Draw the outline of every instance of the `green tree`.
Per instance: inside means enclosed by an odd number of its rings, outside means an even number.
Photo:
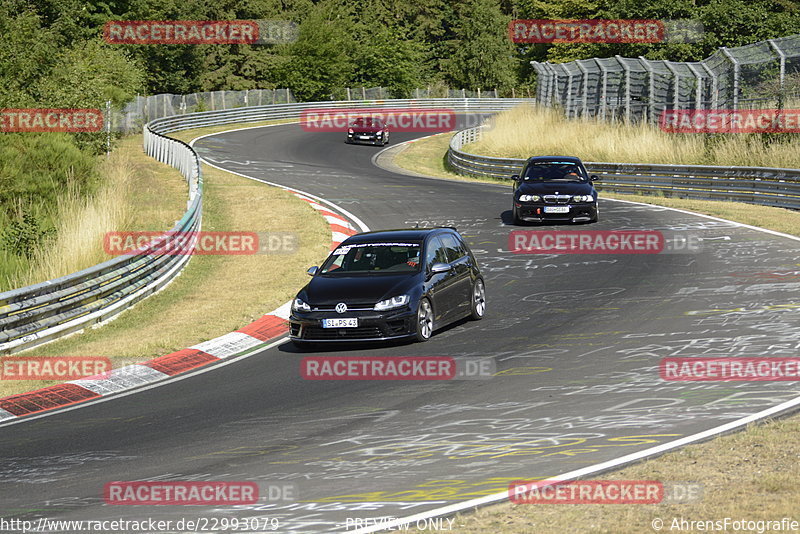
[[[342,98],[342,89],[353,79],[354,65],[347,51],[353,44],[354,25],[347,11],[332,1],[323,1],[314,8],[300,26],[299,39],[288,48],[289,59],[284,66],[282,78],[298,98],[304,101],[329,99],[332,95],[336,98]]]
[[[455,22],[452,31],[452,38],[448,44],[449,55],[441,60],[442,69],[450,85],[474,90],[480,88],[487,89],[494,88],[505,89],[513,85],[516,65],[513,46],[507,34],[507,27],[510,17],[503,15],[496,0],[467,0],[457,6]]]

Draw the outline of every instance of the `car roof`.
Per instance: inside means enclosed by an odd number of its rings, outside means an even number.
[[[355,243],[376,242],[401,242],[406,241],[419,242],[424,240],[427,236],[444,231],[454,232],[457,233],[454,228],[446,227],[438,227],[434,228],[425,228],[403,229],[373,231],[357,234],[349,237],[344,243],[351,244]]]
[[[582,164],[581,160],[577,157],[571,156],[536,156],[528,159],[528,163],[543,163],[559,161],[560,162],[567,162],[571,163]]]

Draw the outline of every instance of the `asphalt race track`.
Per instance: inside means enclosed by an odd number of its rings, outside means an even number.
[[[507,489],[509,481],[552,476],[674,440],[753,413],[800,395],[795,382],[666,382],[659,379],[658,362],[668,356],[797,356],[800,340],[800,243],[735,225],[659,208],[602,200],[599,224],[570,228],[586,230],[659,229],[702,238],[703,250],[692,254],[625,255],[513,255],[508,250],[510,187],[409,177],[376,168],[370,161],[380,148],[343,144],[343,134],[305,132],[296,124],[236,131],[203,139],[194,145],[203,158],[220,167],[322,196],[356,215],[372,229],[454,224],[467,238],[485,271],[488,313],[482,322],[463,322],[437,333],[430,342],[326,351],[319,354],[339,355],[492,357],[498,372],[492,379],[425,382],[304,381],[300,376],[300,354],[287,342],[227,365],[155,388],[0,429],[0,515],[6,519],[40,517],[81,520],[208,517],[277,518],[280,532],[341,532],[357,518],[400,517]],[[232,508],[104,505],[103,486],[111,480],[245,480],[294,488],[293,500]],[[392,133],[392,145],[423,134]]]

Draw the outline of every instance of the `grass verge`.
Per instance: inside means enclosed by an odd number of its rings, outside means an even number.
[[[795,517],[800,493],[795,481],[800,477],[800,417],[796,416],[760,425],[751,425],[745,431],[687,447],[618,471],[592,478],[603,480],[657,480],[666,483],[695,482],[703,488],[702,499],[692,503],[639,505],[609,504],[501,504],[479,509],[473,513],[456,515],[452,530],[464,534],[527,534],[577,532],[617,534],[657,533],[653,526],[660,519],[663,532],[698,532],[712,530],[706,525],[689,525],[680,521],[724,521],[726,517],[733,520],[764,521]],[[602,193],[603,197],[635,201],[687,210],[800,236],[800,214],[789,210],[738,203],[680,199],[651,196]],[[443,134],[412,142],[395,155],[393,164],[410,171],[448,179],[497,183],[494,179],[464,177],[451,172],[445,167],[445,157],[451,134]],[[742,531],[728,526],[727,531]],[[508,489],[500,486],[498,492]]]
[[[608,474],[596,476],[594,480],[656,480],[665,483],[698,483],[701,488],[701,497],[693,502],[664,504],[504,504],[483,508],[470,515],[458,515],[453,523],[454,531],[460,534],[494,533],[501,534],[519,534],[579,532],[618,534],[638,534],[659,532],[653,528],[654,521],[663,521],[662,532],[696,532],[714,530],[707,528],[678,528],[681,519],[688,521],[717,520],[779,521],[785,517],[796,519],[798,492],[796,481],[800,475],[800,463],[798,459],[800,448],[800,418],[795,417],[758,425],[751,425],[746,431],[718,438],[709,442],[689,446],[654,459]],[[735,529],[729,526],[728,532],[755,532],[759,530]]]
[[[284,191],[206,166],[203,170],[205,179],[203,231],[296,232],[300,245],[295,253],[242,256],[222,256],[200,255],[193,257],[184,270],[164,291],[145,300],[106,325],[48,344],[25,353],[32,356],[108,356],[116,367],[157,357],[227,333],[248,323],[288,301],[307,279],[305,269],[327,255],[330,244],[330,231],[325,221],[305,202]],[[171,210],[157,200],[160,195],[174,186],[185,189],[183,178],[172,169],[153,160],[142,153],[140,136],[130,142],[138,148],[130,154],[133,163],[147,170],[156,165],[161,171],[177,174],[174,184],[160,184],[154,179],[137,193],[142,206],[151,201],[157,204],[149,209],[161,214],[157,224],[140,214],[132,224],[135,229],[163,229],[172,225],[185,209],[185,192],[181,189],[179,210]],[[9,381],[0,381],[0,397],[57,383],[45,381]],[[190,139],[206,132],[182,132],[184,138]]]
[[[800,156],[798,150],[800,135],[791,133],[775,134],[723,134],[711,135],[667,133],[652,125],[643,122],[630,125],[593,119],[567,119],[556,109],[519,106],[494,117],[490,128],[480,141],[466,146],[466,151],[487,156],[523,158],[538,154],[543,155],[573,154],[585,161],[607,161],[635,163],[698,164],[729,166],[754,166],[796,168],[800,167]],[[523,136],[519,132],[536,132]]]

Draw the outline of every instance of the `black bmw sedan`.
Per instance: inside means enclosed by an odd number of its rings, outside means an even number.
[[[599,218],[597,193],[592,183],[600,178],[594,175],[589,176],[581,160],[575,157],[555,156],[541,156],[528,159],[520,175],[511,176],[514,181],[512,213],[513,223],[555,221],[584,222],[597,222]]]
[[[435,228],[369,232],[353,235],[339,245],[319,268],[313,266],[307,273],[314,278],[296,295],[290,317],[290,340],[299,347],[319,342],[351,342],[414,338],[419,341],[427,341],[435,330],[466,316],[476,320],[483,318],[486,308],[484,281],[473,254],[458,232],[451,228]]]

